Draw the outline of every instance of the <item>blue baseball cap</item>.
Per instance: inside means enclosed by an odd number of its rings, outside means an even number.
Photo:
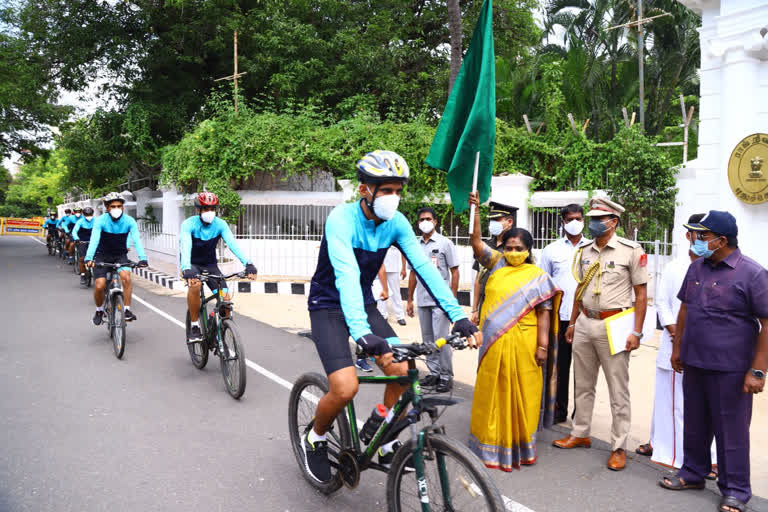
[[[688,224],[683,224],[687,229],[695,231],[710,231],[717,234],[728,237],[738,235],[738,229],[735,217],[727,211],[720,211],[710,210],[698,223]]]

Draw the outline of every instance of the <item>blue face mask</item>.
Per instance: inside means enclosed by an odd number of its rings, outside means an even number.
[[[693,254],[699,257],[709,258],[714,254],[715,250],[709,249],[709,241],[696,239],[690,249]]]
[[[604,235],[609,229],[603,222],[598,219],[591,219],[589,223],[588,228],[590,235],[594,238],[598,238]]]

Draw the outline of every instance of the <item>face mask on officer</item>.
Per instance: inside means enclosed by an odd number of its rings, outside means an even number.
[[[706,240],[697,237],[694,241],[691,247],[691,252],[695,255],[700,257],[709,258],[713,255],[715,251],[719,250],[722,246],[710,249],[709,243],[718,240],[722,237],[717,237]]]
[[[503,232],[503,224],[499,221],[495,220],[491,220],[489,223],[489,231],[490,235],[495,236],[497,236]]]
[[[588,228],[591,236],[594,238],[599,238],[607,234],[614,226],[609,226],[603,221],[598,218],[591,218]],[[611,223],[611,220],[606,221]]]

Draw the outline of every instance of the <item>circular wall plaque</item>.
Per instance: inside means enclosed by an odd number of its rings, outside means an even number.
[[[744,203],[751,204],[757,204],[768,202],[768,134],[762,133],[756,133],[744,138],[734,149],[728,162],[728,177],[731,188],[735,196]]]

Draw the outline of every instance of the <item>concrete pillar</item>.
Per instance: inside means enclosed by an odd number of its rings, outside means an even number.
[[[145,216],[146,207],[151,199],[152,195],[152,190],[146,187],[139,190],[134,191],[133,193],[136,199],[136,211],[137,219]]]
[[[529,229],[529,208],[528,201],[530,193],[529,187],[534,178],[521,174],[493,176],[491,180],[491,193],[490,200],[517,207],[519,208],[517,215],[517,226],[522,228]]]
[[[180,225],[183,221],[183,205],[179,203],[184,199],[176,187],[162,187],[163,197],[162,195],[163,208],[162,231],[166,233],[171,233],[175,234],[179,232]]]

